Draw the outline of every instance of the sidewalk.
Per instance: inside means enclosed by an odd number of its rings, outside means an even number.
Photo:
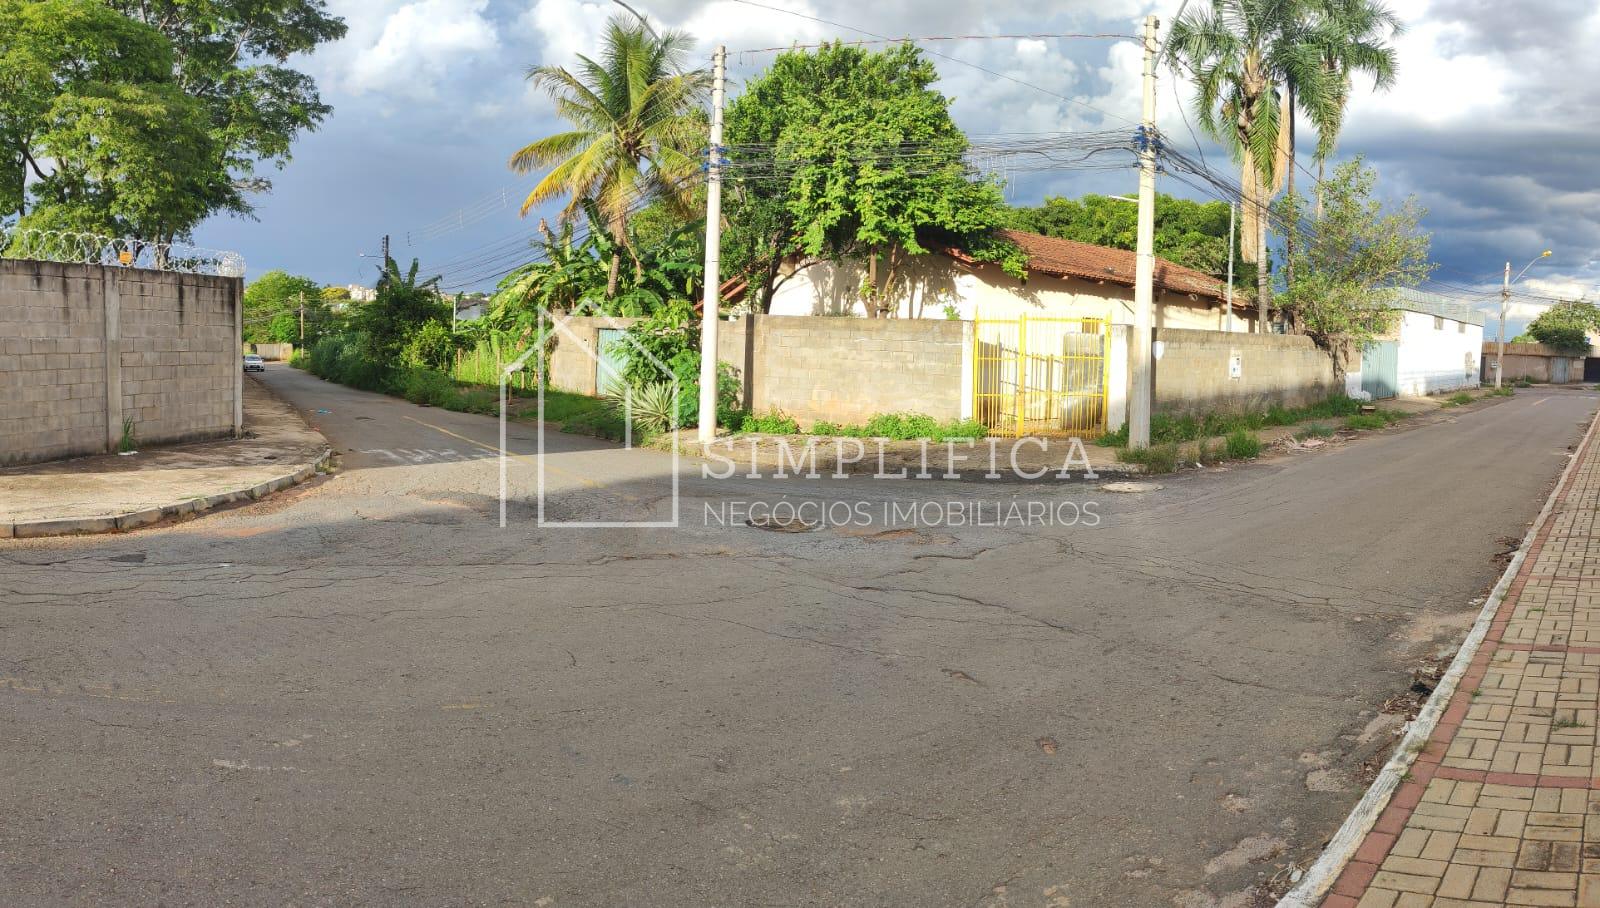
[[[310,477],[329,457],[328,443],[288,406],[271,395],[258,381],[246,376],[243,401],[246,438],[158,447],[127,456],[105,455],[0,469],[0,538],[108,532],[143,526],[166,517],[206,510],[224,504],[257,498]]]
[[[1314,878],[1341,845],[1355,846],[1351,859],[1337,875],[1322,908],[1486,908],[1490,906],[1600,906],[1600,749],[1597,745],[1597,717],[1600,713],[1600,504],[1600,458],[1593,425],[1536,526],[1524,556],[1511,566],[1503,600],[1492,597],[1480,622],[1482,643],[1473,651],[1476,627],[1457,663],[1463,667],[1452,693],[1446,679],[1418,722],[1439,718],[1424,746],[1403,747],[1309,876]],[[1317,905],[1316,892],[1295,890],[1280,905]],[[1399,782],[1386,806],[1379,795],[1387,775]],[[1414,756],[1408,773],[1400,763]]]

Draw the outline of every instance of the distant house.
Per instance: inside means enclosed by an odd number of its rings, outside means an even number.
[[[376,290],[356,284],[349,284],[346,288],[349,293],[349,297],[352,302],[370,302],[376,300]]]
[[[996,264],[978,261],[962,250],[952,248],[916,257],[905,268],[897,314],[904,318],[1015,318],[1020,314],[1057,317],[1107,318],[1112,324],[1133,324],[1134,252],[1012,230],[1001,230],[999,235],[1020,247],[1027,256],[1028,281],[1017,281]],[[1256,314],[1244,298],[1236,298],[1229,315],[1224,284],[1218,278],[1157,258],[1155,276],[1155,327],[1252,332]],[[788,265],[773,296],[769,314],[804,316],[868,316],[862,288],[867,274],[864,264],[810,261]]]

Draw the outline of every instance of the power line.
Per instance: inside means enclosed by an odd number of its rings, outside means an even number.
[[[1132,120],[1110,113],[1085,102],[1050,90],[1018,78],[970,62],[930,48],[928,53],[941,58],[1032,89],[1093,111],[1101,116],[1119,120],[1132,126],[1139,125]],[[733,2],[794,16],[822,24],[859,33],[884,42],[893,42],[897,40],[861,28],[750,0],[733,0]]]

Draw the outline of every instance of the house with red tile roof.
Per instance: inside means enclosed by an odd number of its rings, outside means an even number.
[[[1014,318],[1020,314],[1034,316],[1107,318],[1114,324],[1133,324],[1134,252],[1014,230],[1001,230],[998,235],[1020,247],[1027,256],[1027,281],[1018,281],[993,263],[979,261],[959,248],[945,248],[912,259],[907,265],[892,315],[913,318]],[[1225,284],[1215,277],[1157,258],[1155,276],[1155,327],[1252,332],[1256,316],[1247,299],[1235,293],[1230,316]],[[869,315],[863,292],[867,270],[862,263],[794,262],[779,279],[768,314],[775,315]]]

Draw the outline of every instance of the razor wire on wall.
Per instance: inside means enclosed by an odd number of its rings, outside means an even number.
[[[242,277],[245,272],[245,260],[238,253],[204,248],[181,243],[158,243],[127,237],[110,237],[84,232],[24,228],[11,232],[0,249],[0,258],[136,268],[182,273],[235,277]]]

